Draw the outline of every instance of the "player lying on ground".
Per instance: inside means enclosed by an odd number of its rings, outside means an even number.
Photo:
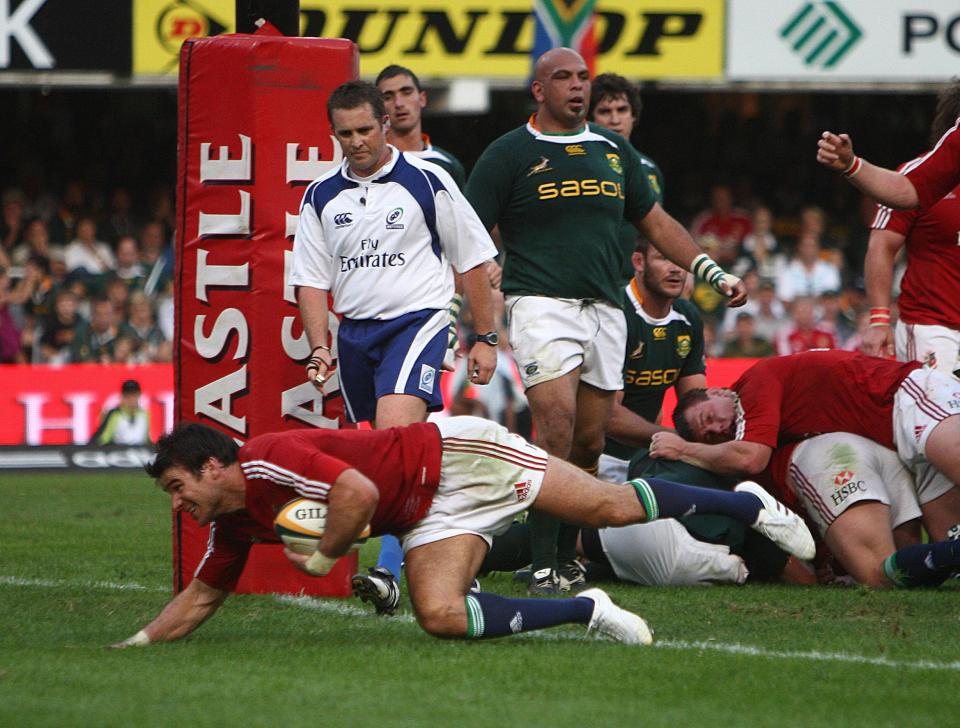
[[[326,575],[338,558],[348,553],[368,524],[372,534],[399,534],[405,551],[409,591],[417,621],[426,632],[439,637],[495,637],[567,623],[581,623],[628,644],[648,644],[652,637],[643,619],[614,605],[602,591],[593,588],[569,600],[514,599],[468,591],[494,535],[505,530],[518,513],[533,507],[580,526],[616,526],[696,512],[728,515],[762,533],[805,560],[813,557],[813,538],[802,520],[753,483],[740,484],[737,492],[721,492],[650,479],[619,485],[603,483],[492,422],[475,417],[456,417],[381,431],[298,430],[257,436],[240,448],[228,436],[200,424],[182,424],[158,442],[156,459],[145,469],[171,497],[174,510],[190,514],[200,525],[211,525],[210,547],[192,582],[141,631],[116,646],[175,640],[190,633],[217,610],[238,580],[252,541],[278,541],[272,529],[277,509],[296,496],[327,502],[326,527],[316,552],[309,556],[285,552],[296,566],[313,575]]]
[[[872,518],[853,532],[845,550],[864,551],[851,565],[863,582],[880,586],[891,583],[923,584],[958,567],[958,547],[944,541],[951,526],[960,521],[960,490],[953,485],[960,480],[960,396],[960,381],[951,375],[921,367],[917,362],[901,363],[840,351],[817,351],[763,360],[746,371],[730,390],[715,388],[690,392],[681,399],[673,417],[679,434],[656,433],[650,448],[654,457],[683,460],[715,471],[742,476],[766,470],[777,445],[809,437],[810,433],[850,432],[884,448],[895,448],[913,478],[915,493],[931,538],[942,543],[909,546],[896,553],[895,564],[903,574],[894,579],[876,556],[890,556],[893,537],[870,544],[878,530],[888,535],[892,528],[889,510]],[[832,508],[818,501],[834,496],[829,484],[821,481],[860,469],[877,469],[888,486],[896,479],[871,453],[858,451],[858,443],[838,442],[813,451],[809,460],[800,445],[789,463],[773,458],[774,480],[784,484],[788,464],[792,474],[810,481],[809,498],[824,508],[819,515],[822,526],[830,525],[842,510],[844,491],[839,491],[839,503]],[[858,507],[845,521],[853,526],[869,511]],[[892,505],[890,496],[878,493],[875,499]],[[916,562],[909,554],[921,555]]]

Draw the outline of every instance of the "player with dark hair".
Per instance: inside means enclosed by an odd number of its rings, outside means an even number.
[[[725,514],[758,530],[803,559],[813,557],[813,540],[803,521],[754,483],[741,483],[733,493],[687,486],[651,478],[620,485],[601,482],[490,421],[472,417],[453,417],[386,430],[297,430],[259,435],[238,448],[228,436],[198,423],[181,424],[157,443],[157,458],[145,468],[171,498],[174,509],[211,528],[208,550],[192,581],[142,630],[116,647],[138,646],[184,637],[214,613],[237,583],[253,541],[278,542],[272,528],[278,508],[298,496],[327,503],[325,530],[313,555],[284,552],[294,565],[312,575],[326,575],[339,557],[348,553],[368,526],[372,535],[394,533],[402,537],[411,602],[420,626],[437,637],[490,638],[567,623],[582,623],[627,644],[648,644],[653,638],[643,619],[614,605],[602,590],[589,590],[570,600],[512,599],[469,589],[494,535],[505,531],[516,515],[532,507],[581,526],[623,525],[696,511]]]
[[[814,351],[760,361],[745,372],[731,389],[694,390],[680,399],[674,417],[678,434],[656,433],[650,449],[653,457],[682,460],[717,472],[741,476],[759,473],[772,464],[776,483],[787,483],[786,469],[821,511],[817,518],[823,530],[842,515],[852,534],[889,534],[896,525],[892,511],[909,516],[911,507],[888,489],[902,480],[885,456],[877,456],[873,444],[895,450],[914,478],[914,489],[928,531],[937,544],[907,546],[884,562],[882,575],[878,563],[862,563],[861,578],[872,584],[926,585],[947,577],[960,563],[960,547],[942,541],[960,518],[960,455],[956,444],[960,441],[960,383],[955,377],[922,366],[916,362],[900,363],[842,351]],[[782,453],[770,463],[775,448],[822,433],[845,433],[841,441],[819,440],[820,445],[800,444],[793,453]],[[882,511],[867,506],[875,501],[889,508]],[[851,439],[850,434],[867,441],[866,447]],[[865,545],[854,541],[846,551]],[[875,540],[870,548],[874,551],[883,545]],[[820,448],[804,455],[803,448]],[[853,477],[862,470],[873,474]]]
[[[386,67],[378,74],[375,84],[383,96],[385,109],[390,121],[387,137],[387,141],[402,151],[442,166],[462,189],[466,183],[466,175],[463,165],[453,154],[432,144],[430,138],[422,129],[422,113],[427,104],[427,93],[422,89],[417,75],[408,68],[394,64]]]
[[[873,221],[864,267],[867,297],[870,304],[870,326],[863,335],[862,351],[873,356],[895,354],[899,361],[917,360],[951,373],[960,369],[960,248],[957,243],[957,235],[960,230],[960,186],[929,207],[911,211],[896,211],[880,205]],[[960,80],[956,80],[941,92],[929,144],[935,145],[960,113]],[[906,247],[907,266],[898,300],[899,318],[895,333],[891,325],[891,290],[896,256]],[[899,166],[899,171],[906,172],[921,161],[921,157]]]
[[[399,150],[387,142],[388,120],[381,91],[368,82],[352,81],[339,86],[328,99],[330,122],[344,155],[344,163],[315,180],[305,191],[293,248],[293,263],[288,283],[296,288],[304,329],[312,349],[305,369],[310,381],[321,389],[336,373],[347,413],[352,422],[371,421],[380,429],[426,420],[427,412],[443,408],[439,378],[449,340],[449,304],[454,295],[454,272],[460,273],[478,331],[495,332],[491,290],[484,263],[496,255],[496,248],[456,183],[442,168]],[[381,612],[390,612],[400,600],[396,582],[386,577],[399,577],[399,552],[395,549],[390,571],[379,582],[358,578],[359,595],[369,597]],[[474,384],[486,384],[495,369],[497,354],[496,341],[480,340],[469,351],[468,368]],[[328,294],[341,317],[335,341],[339,366],[334,369],[334,353],[329,337]]]
[[[589,72],[582,56],[568,48],[554,48],[537,59],[531,89],[538,108],[525,125],[495,140],[481,155],[467,184],[467,195],[488,230],[498,225],[506,254],[501,287],[505,294],[510,341],[525,387],[539,443],[552,454],[595,472],[616,391],[621,389],[626,330],[621,305],[625,263],[634,246],[625,247],[620,235],[623,219],[630,221],[667,257],[711,283],[737,306],[747,299],[742,282],[720,269],[695,243],[683,227],[660,207],[635,150],[623,137],[586,121],[591,92]],[[561,588],[557,568],[572,559],[573,543],[568,534],[558,552],[559,524],[536,518],[535,523],[532,592],[555,593]]]
[[[949,127],[932,145],[932,149],[899,172],[876,166],[855,155],[851,138],[846,134],[836,134],[825,130],[818,141],[817,161],[829,168],[842,173],[853,186],[882,204],[898,209],[929,208],[960,184],[960,117],[941,118],[940,107],[933,127]],[[958,92],[954,90],[940,100],[946,109],[951,103],[949,95]]]

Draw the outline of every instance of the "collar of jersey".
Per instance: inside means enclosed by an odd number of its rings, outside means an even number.
[[[360,184],[373,182],[390,174],[396,165],[400,157],[400,151],[392,145],[388,144],[391,154],[391,159],[372,175],[365,177],[354,176],[350,171],[348,162],[345,158],[342,164],[341,173],[343,177],[352,182]]]
[[[642,295],[636,282],[636,278],[631,278],[630,282],[625,289],[628,297],[634,307],[637,314],[649,325],[663,326],[674,320],[678,320],[690,325],[690,321],[681,313],[675,309],[672,305],[667,315],[661,319],[654,318],[643,309],[642,304]]]
[[[531,115],[526,125],[527,131],[539,141],[567,144],[577,143],[591,141],[596,141],[605,143],[617,149],[616,143],[609,139],[592,131],[588,122],[585,124],[582,130],[575,132],[549,134],[541,131],[534,124],[535,115]]]

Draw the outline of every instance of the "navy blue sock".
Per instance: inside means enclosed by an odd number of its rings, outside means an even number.
[[[465,598],[468,622],[467,637],[475,639],[497,637],[569,623],[589,624],[595,604],[592,599],[579,597],[563,599],[523,599],[509,598],[486,592],[469,593]]]
[[[938,586],[955,571],[960,570],[960,541],[951,540],[925,544],[918,544],[905,547],[892,554],[884,561],[883,570],[888,579],[899,588]]]
[[[680,518],[695,514],[707,514],[728,516],[748,526],[755,522],[763,505],[757,497],[749,493],[741,493],[705,488],[677,483],[657,478],[640,478],[629,481],[647,513],[647,520],[651,521],[660,518]]]

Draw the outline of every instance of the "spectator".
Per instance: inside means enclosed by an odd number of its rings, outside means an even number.
[[[76,227],[83,210],[86,209],[86,192],[82,182],[75,179],[67,183],[55,214],[50,223],[50,238],[52,242],[59,244],[65,244],[76,236]]]
[[[754,331],[755,335],[771,343],[775,341],[777,332],[787,316],[786,309],[776,296],[775,284],[769,279],[760,279],[755,295],[751,292],[750,298],[743,308],[728,310],[723,325],[723,335],[728,339],[733,336],[736,326],[736,312],[749,312],[754,318]]]
[[[133,446],[150,444],[150,414],[140,405],[141,387],[136,380],[126,380],[121,387],[121,396],[119,405],[105,413],[98,428],[90,438],[90,442],[100,445],[112,444]]]
[[[113,189],[111,196],[110,208],[105,223],[105,235],[109,243],[115,245],[124,238],[134,236],[138,226],[132,211],[133,206],[131,193],[126,187],[120,186]]]
[[[113,349],[119,330],[116,313],[112,304],[107,298],[97,298],[92,305],[90,322],[80,328],[73,342],[71,349],[71,361],[76,362],[88,362],[109,363],[113,361]]]
[[[832,332],[817,326],[815,300],[809,296],[802,296],[795,299],[792,311],[793,322],[785,322],[778,332],[776,346],[778,355],[792,354],[814,349],[829,349],[836,348],[836,340]]]
[[[124,236],[117,242],[116,251],[116,267],[115,271],[117,278],[122,280],[131,288],[142,288],[145,281],[146,273],[140,259],[140,253],[138,244],[134,236]]]
[[[113,306],[117,316],[117,320],[121,322],[127,318],[129,303],[131,292],[126,282],[118,278],[110,278],[104,289],[103,295],[110,301]]]
[[[15,321],[10,309],[10,279],[6,270],[0,267],[0,363],[8,363],[19,362],[23,360],[21,349],[21,332]]]
[[[857,332],[857,311],[845,309],[838,291],[826,291],[819,297],[819,328],[833,332],[837,347],[846,348],[847,341]]]
[[[761,278],[775,279],[779,276],[786,264],[784,257],[779,251],[779,244],[772,231],[773,217],[768,207],[759,206],[754,209],[751,218],[751,232],[744,237],[742,244],[742,256],[734,270],[735,274],[742,276],[750,269],[756,270]]]
[[[154,361],[160,345],[166,340],[164,335],[156,323],[151,301],[143,291],[136,291],[130,294],[129,305],[129,318],[121,325],[121,335],[131,338],[137,361],[146,362]]]
[[[691,225],[691,235],[705,248],[710,248],[709,238],[716,240],[717,250],[717,263],[723,265],[721,258],[728,258],[728,264],[738,258],[743,238],[751,231],[751,219],[745,210],[734,207],[732,190],[728,185],[719,184],[712,187],[710,194],[710,206],[695,217]]]
[[[22,242],[13,250],[12,261],[15,266],[23,266],[29,257],[36,255],[49,258],[54,248],[63,251],[63,246],[51,246],[47,224],[40,218],[34,218],[26,223]]]
[[[24,200],[22,192],[18,189],[12,188],[4,191],[0,202],[2,206],[2,219],[0,219],[0,264],[8,268],[12,263],[12,254],[15,248],[22,244],[25,230],[24,207]]]
[[[826,291],[840,289],[840,272],[837,266],[820,258],[821,249],[818,238],[811,230],[800,235],[796,247],[795,254],[777,280],[777,294],[782,301],[790,302],[799,296],[818,296]]]
[[[70,360],[70,352],[79,328],[86,323],[78,312],[78,302],[76,294],[71,289],[60,289],[54,297],[53,312],[44,323],[40,338],[41,360],[46,363],[61,364]]]
[[[174,272],[172,250],[165,237],[163,225],[158,222],[149,222],[142,228],[140,236],[140,261],[147,277],[144,287],[149,296],[164,289],[168,280],[172,280]]]
[[[770,356],[774,354],[774,349],[770,342],[756,334],[756,321],[753,315],[746,311],[741,311],[737,314],[734,332],[734,338],[727,343],[722,353],[722,357],[733,358],[757,358]]]
[[[67,273],[91,276],[99,276],[113,270],[116,265],[114,255],[107,244],[97,239],[97,232],[94,220],[90,217],[84,216],[77,221],[76,228],[76,238],[65,248]]]

